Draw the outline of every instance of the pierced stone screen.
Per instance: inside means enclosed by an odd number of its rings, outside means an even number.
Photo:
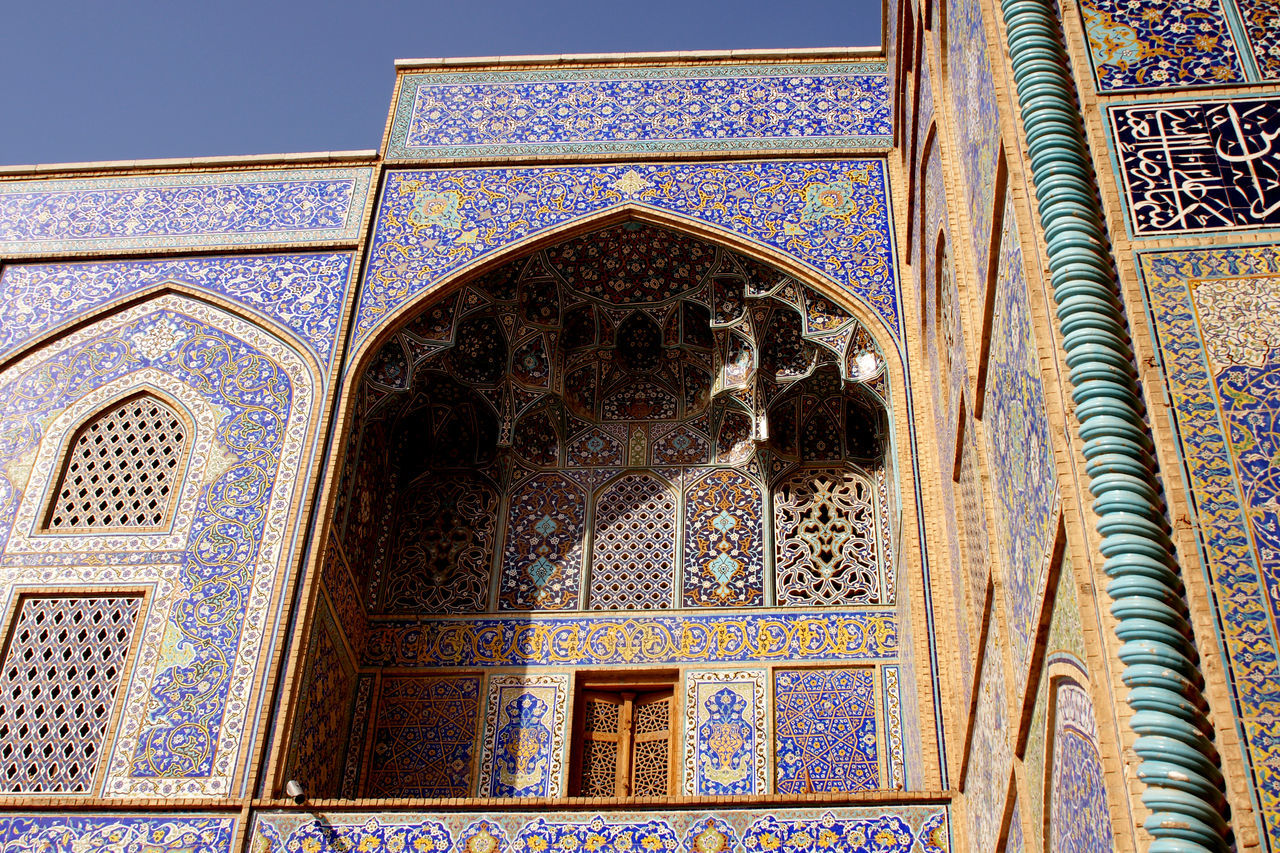
[[[0,793],[90,793],[118,686],[121,680],[141,602],[140,596],[58,597],[29,597],[20,599],[0,672]]]
[[[182,420],[171,409],[155,397],[144,395],[125,401],[95,418],[80,431],[73,443],[49,513],[45,529],[60,531],[83,529],[157,528],[166,525],[187,437]]]

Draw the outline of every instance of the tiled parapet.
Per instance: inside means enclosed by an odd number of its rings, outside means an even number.
[[[0,181],[0,256],[47,255],[58,253],[280,245],[338,241],[353,242],[358,238],[373,172],[367,167],[325,169],[302,169],[116,176],[54,180]]]
[[[401,76],[387,153],[388,160],[562,155],[575,156],[617,152],[638,153],[748,151],[805,151],[859,148],[888,148],[891,144],[888,80],[883,60],[843,62],[607,68],[411,71]]]

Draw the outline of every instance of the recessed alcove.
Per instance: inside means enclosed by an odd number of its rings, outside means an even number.
[[[634,685],[605,691],[624,710],[664,695],[667,769],[645,772],[671,781],[666,794],[842,791],[844,772],[804,764],[812,744],[787,751],[789,766],[774,765],[772,740],[795,728],[764,713],[772,660],[807,667],[832,658],[846,665],[786,675],[797,686],[795,710],[824,691],[850,707],[832,717],[874,741],[853,778],[861,791],[902,786],[902,673],[897,664],[897,498],[888,426],[886,364],[879,346],[854,313],[784,272],[740,252],[662,225],[624,220],[534,251],[441,293],[382,341],[360,374],[339,480],[321,604],[310,635],[286,771],[320,797],[558,796],[585,789],[567,743],[581,735],[583,693],[570,676],[623,663],[660,669],[664,694],[632,669]],[[703,777],[691,761],[710,713],[726,731],[747,734],[713,761],[731,764]],[[815,629],[849,652],[817,658],[801,646]],[[514,743],[546,754],[536,772],[502,751]],[[795,651],[754,659],[776,633],[774,615]],[[746,682],[719,685],[712,662],[747,670]],[[730,655],[706,656],[729,635],[752,638]]]

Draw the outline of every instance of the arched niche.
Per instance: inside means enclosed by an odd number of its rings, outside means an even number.
[[[751,553],[741,552],[727,531],[714,542],[691,526],[700,499],[728,500],[743,529],[772,528],[772,489],[796,467],[861,465],[878,530],[872,532],[877,559],[891,559],[885,357],[871,333],[851,310],[780,270],[726,247],[658,224],[627,219],[567,238],[506,263],[427,302],[368,357],[358,380],[355,423],[347,445],[333,527],[369,613],[395,615],[556,610],[671,609],[779,604],[772,576],[775,557],[764,534],[749,535]],[[604,565],[594,567],[607,524],[624,525],[636,537],[650,534],[651,494],[633,489],[634,519],[611,492],[602,511],[602,486],[639,468],[670,484],[661,507],[676,517],[650,545],[653,577],[636,583],[661,595],[634,598],[601,589]],[[426,518],[420,498],[435,480],[457,489],[465,472],[479,505],[494,506],[492,531],[464,537],[456,510],[446,519]],[[429,530],[470,555],[452,576],[443,568],[446,551],[429,554],[405,541]],[[686,488],[712,468],[732,469],[739,477],[737,500],[728,499],[725,485],[699,493]],[[406,598],[403,591],[426,581],[401,578],[405,572],[430,573],[433,584],[467,590],[465,607],[433,591]],[[825,603],[893,602],[893,583],[877,582],[882,591],[868,598],[861,592]],[[834,455],[803,444],[819,432],[836,438]],[[726,555],[713,569],[694,552],[710,547]],[[482,560],[490,567],[487,584],[478,575]]]
[[[887,401],[892,370],[865,311],[754,256],[667,223],[613,219],[551,241],[418,301],[397,327],[358,355],[348,381],[347,422],[336,483],[323,588],[309,628],[291,741],[280,778],[311,778],[317,795],[380,796],[381,753],[360,764],[364,741],[352,741],[343,773],[324,757],[344,732],[382,718],[384,702],[429,705],[437,698],[384,695],[410,683],[387,662],[421,633],[484,634],[484,644],[533,634],[542,620],[644,620],[651,617],[768,619],[773,608],[850,613],[866,608],[895,626],[896,503]],[[797,482],[826,485],[823,496],[854,490],[857,500],[807,506],[828,528],[823,533],[844,559],[850,537],[865,545],[872,579],[830,578],[823,599],[784,598],[777,579],[777,499]],[[412,796],[477,795],[488,783],[473,776],[415,782]],[[469,691],[475,672],[433,657],[437,671],[431,689]],[[495,734],[487,717],[476,722],[477,744]],[[351,706],[372,708],[361,725],[343,716]],[[339,706],[329,697],[357,695],[362,688],[373,692]],[[383,669],[379,686],[367,688],[370,670]],[[897,696],[899,667],[885,671]],[[859,500],[867,512],[845,512]]]

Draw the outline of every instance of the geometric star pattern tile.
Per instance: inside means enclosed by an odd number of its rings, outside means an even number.
[[[480,676],[444,677],[383,677],[378,701],[371,760],[364,795],[372,797],[464,797],[470,795],[473,758],[479,715]]]

